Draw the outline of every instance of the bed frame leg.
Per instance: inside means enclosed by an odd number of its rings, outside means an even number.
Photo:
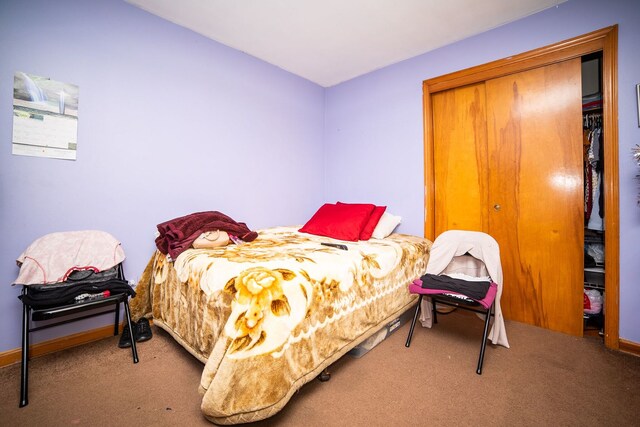
[[[322,382],[325,382],[330,380],[331,375],[328,370],[328,368],[325,368],[317,378]]]

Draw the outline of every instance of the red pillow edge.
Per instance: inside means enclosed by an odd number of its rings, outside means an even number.
[[[334,204],[326,203],[320,207],[307,223],[297,231],[311,234],[324,236],[347,241],[358,241],[363,228],[367,223],[376,205],[360,204]]]
[[[368,240],[372,237],[372,233],[373,233],[381,217],[386,210],[386,206],[376,206],[372,212],[367,222],[360,233],[359,240]]]

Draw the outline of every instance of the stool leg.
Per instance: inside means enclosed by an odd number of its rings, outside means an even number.
[[[480,353],[476,373],[481,376],[485,350],[488,331],[493,303],[486,312],[486,316],[482,341]]]
[[[133,361],[134,363],[138,363],[139,360],[138,357],[135,337],[133,329],[130,315],[130,311],[126,295],[123,301],[124,308],[127,321],[127,326],[129,330],[131,338],[131,345]]]
[[[410,328],[409,334],[406,341],[405,346],[409,348],[411,341],[415,326],[420,310],[421,303],[423,298],[423,294],[420,294],[416,309]]]
[[[433,324],[437,324],[438,323],[437,318],[437,313],[436,300],[433,296],[431,299],[432,307]]]
[[[21,382],[20,401],[19,408],[28,405],[28,373],[29,351],[29,331],[30,325],[29,323],[30,309],[27,304],[23,304],[22,334],[22,343],[21,366]]]
[[[119,318],[120,310],[119,303],[116,303],[115,311],[114,330],[114,336],[117,336],[119,333]],[[125,299],[127,298],[125,294]]]

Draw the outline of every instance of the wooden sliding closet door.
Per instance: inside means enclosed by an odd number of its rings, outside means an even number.
[[[435,215],[435,230],[437,235],[444,231],[452,229],[475,230],[486,230],[488,226],[488,213],[486,208],[488,199],[487,133],[486,129],[485,90],[484,83],[480,83],[437,93],[432,96],[433,110],[434,138],[438,143],[434,145]]]
[[[582,335],[583,219],[581,89],[581,66],[579,58],[432,94],[431,107],[433,122],[434,214],[435,236],[448,229],[478,230],[490,233],[500,244],[504,283],[501,305],[505,318],[575,335]]]
[[[581,105],[581,62],[579,58],[486,81],[488,151],[490,155],[489,182],[489,232],[499,241],[505,282],[501,303],[506,318],[578,336],[582,336],[584,207]]]

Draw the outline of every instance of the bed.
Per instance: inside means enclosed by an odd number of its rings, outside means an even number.
[[[328,366],[415,305],[417,297],[408,293],[408,284],[425,273],[431,242],[420,237],[394,233],[383,239],[349,242],[299,232],[297,227],[276,227],[259,231],[253,242],[212,249],[188,249],[173,261],[158,250],[152,256],[136,288],[137,296],[131,302],[132,318],[148,317],[204,364],[199,390],[203,398],[201,408],[205,418],[217,424],[237,424],[265,419],[280,411],[300,387],[317,377]],[[337,243],[347,245],[347,250],[322,244]]]

